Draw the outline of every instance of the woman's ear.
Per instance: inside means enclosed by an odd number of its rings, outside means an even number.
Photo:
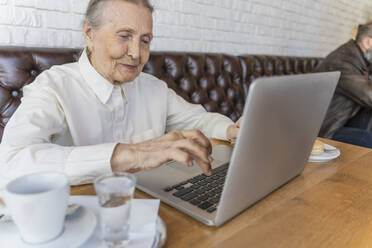
[[[90,24],[89,24],[85,21],[83,24],[83,32],[84,38],[86,42],[86,44],[89,50],[92,51],[93,47],[94,31]]]

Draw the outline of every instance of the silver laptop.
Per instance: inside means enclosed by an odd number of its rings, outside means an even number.
[[[213,148],[213,175],[209,177],[203,174],[198,166],[188,167],[176,162],[170,162],[154,170],[137,173],[138,184],[137,188],[153,196],[204,223],[208,225],[218,226],[229,220],[276,189],[301,173],[306,165],[309,156],[332,97],[340,75],[340,72],[329,72],[300,75],[260,78],[251,83],[244,111],[239,134],[233,149],[228,146],[217,146]]]

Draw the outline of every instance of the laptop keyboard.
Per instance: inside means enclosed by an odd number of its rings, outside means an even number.
[[[168,192],[177,197],[210,213],[214,212],[217,208],[218,204],[220,200],[221,194],[225,180],[225,178],[228,167],[229,164],[225,164],[212,170],[213,172],[212,176],[208,176],[204,174],[201,174],[184,181],[175,185],[169,186],[164,189],[165,192]]]

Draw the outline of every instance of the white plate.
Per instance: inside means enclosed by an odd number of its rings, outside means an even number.
[[[332,160],[340,156],[340,150],[337,148],[327,144],[326,143],[324,147],[325,151],[321,154],[316,155],[312,155],[310,156],[308,161],[311,162],[327,162]]]
[[[23,242],[14,223],[12,222],[4,222],[0,223],[0,241],[1,247],[28,248],[66,248],[67,243],[69,248],[73,248],[81,246],[91,235],[97,223],[96,215],[89,209],[85,207],[80,207],[75,213],[70,215],[71,216],[66,217],[64,229],[63,233],[57,238],[47,243],[36,245],[30,245]],[[79,233],[79,235],[75,234]]]
[[[152,248],[160,248],[164,246],[167,238],[167,233],[166,226],[163,220],[162,220],[159,215],[156,222],[156,232],[153,244],[152,243]]]

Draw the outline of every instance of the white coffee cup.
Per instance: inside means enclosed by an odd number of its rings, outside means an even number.
[[[66,211],[70,192],[70,188],[67,176],[61,173],[51,172],[39,172],[22,176],[11,181],[6,185],[0,196],[2,197],[6,205],[1,212],[8,212],[16,225],[24,242],[32,244],[38,244],[47,242],[53,240],[62,234],[63,230]]]

